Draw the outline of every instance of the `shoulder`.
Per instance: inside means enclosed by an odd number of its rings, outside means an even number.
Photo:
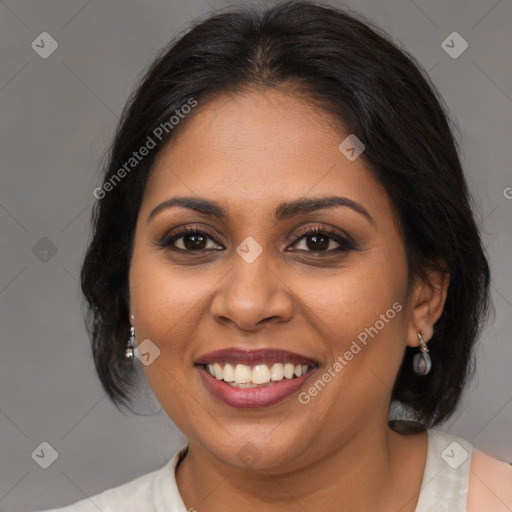
[[[498,459],[494,458],[478,449],[474,449],[471,460],[468,493],[468,512],[479,512],[483,510],[487,512],[509,512],[512,508],[512,465]]]
[[[188,450],[188,444],[175,452],[165,465],[154,471],[138,477],[131,481],[118,486],[113,487],[93,496],[83,499],[68,506],[49,510],[43,510],[38,512],[99,512],[113,512],[119,510],[126,512],[150,512],[156,510],[186,510],[179,494],[175,478],[175,470],[177,465]]]
[[[142,510],[153,510],[153,501],[152,490],[153,482],[156,476],[168,466],[163,466],[165,467],[141,476],[131,481],[109,489],[90,497],[84,499],[67,506],[55,509],[47,510],[40,512],[91,512],[119,510],[129,511]]]
[[[430,429],[428,433],[428,451],[421,491],[416,512],[428,512],[432,510],[463,510],[467,512],[512,512],[512,466],[477,449],[467,440],[440,430]]]

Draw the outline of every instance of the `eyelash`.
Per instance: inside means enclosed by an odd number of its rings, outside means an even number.
[[[326,227],[314,226],[296,234],[296,239],[292,245],[295,245],[302,240],[311,236],[323,235],[338,243],[340,247],[326,251],[298,250],[301,252],[330,255],[345,252],[356,249],[355,245],[349,236],[341,236],[338,232]],[[211,240],[220,245],[210,234],[196,227],[187,226],[180,229],[179,232],[171,235],[165,235],[156,243],[159,247],[182,253],[196,253],[200,254],[212,251],[216,251],[219,249],[206,249],[190,250],[178,248],[173,245],[177,240],[188,235],[200,235]]]

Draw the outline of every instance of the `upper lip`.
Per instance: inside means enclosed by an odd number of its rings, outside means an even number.
[[[314,365],[319,364],[315,360],[309,357],[296,353],[279,349],[268,348],[253,350],[246,350],[238,348],[229,348],[215,351],[202,355],[194,363],[198,365],[203,365],[223,362],[226,363],[237,363],[249,365],[253,365],[269,363],[286,363]]]

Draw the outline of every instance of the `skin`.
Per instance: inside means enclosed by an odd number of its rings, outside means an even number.
[[[405,250],[389,198],[361,157],[351,162],[337,148],[348,134],[334,118],[287,93],[275,90],[249,90],[234,96],[221,96],[199,105],[156,161],[144,195],[138,219],[129,276],[130,308],[139,341],[148,338],[160,349],[160,356],[144,369],[149,383],[163,408],[189,440],[189,451],[175,473],[184,504],[201,512],[225,510],[266,511],[415,511],[426,457],[426,432],[405,436],[392,431],[387,424],[391,392],[406,346],[419,346],[417,332],[423,330],[428,341],[445,302],[448,279],[431,273],[429,283],[417,281],[408,295]],[[235,409],[215,399],[203,384],[193,363],[201,354],[229,347],[252,349],[271,347],[293,351],[316,359],[320,366],[306,385],[306,389],[344,354],[361,331],[371,326],[397,301],[404,307],[307,405],[300,404],[295,395],[276,405],[251,409]],[[333,195],[344,196],[364,206],[373,221],[349,207],[326,208],[277,222],[273,213],[278,204],[302,198],[316,198]],[[207,232],[203,253],[180,252],[158,246],[157,241],[186,223]],[[181,207],[164,208],[148,222],[151,210],[173,196],[191,196],[215,200],[230,213],[225,221]],[[358,248],[335,253],[340,244],[330,237],[317,253],[310,237],[302,238],[296,233],[316,225],[348,233]],[[235,250],[250,235],[264,250],[254,262],[248,264]],[[249,440],[256,448],[259,460],[248,468],[241,457]],[[190,247],[190,237],[174,240],[178,248]]]

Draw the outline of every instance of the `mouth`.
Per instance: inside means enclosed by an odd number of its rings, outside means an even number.
[[[210,353],[199,358],[195,363],[205,386],[215,397],[230,406],[239,408],[260,407],[272,405],[288,398],[299,390],[319,366],[317,362],[306,356],[286,351],[271,349],[248,351],[233,349],[228,349]]]

